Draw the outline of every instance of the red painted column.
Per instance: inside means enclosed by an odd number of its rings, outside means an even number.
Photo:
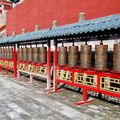
[[[14,64],[14,77],[17,77],[17,53],[16,48],[16,44],[14,44],[14,50],[13,54],[14,54],[13,58]]]
[[[100,79],[100,74],[98,74],[97,77],[97,89],[100,90],[100,86],[101,82]]]
[[[51,87],[51,46],[49,38],[47,42],[48,47],[47,54],[47,89],[50,89]]]
[[[53,71],[53,91],[49,91],[48,93],[51,93],[63,91],[62,89],[58,90],[57,86],[56,75],[56,67],[58,64],[58,56],[57,43],[57,39],[54,39],[54,48],[55,48],[54,52],[53,63],[53,68],[54,66]]]
[[[53,79],[53,83],[54,87],[53,90],[56,91],[57,91],[57,87],[56,76],[56,67],[58,63],[58,57],[57,44],[57,40],[55,38],[54,43],[54,48],[55,46],[54,55],[54,60],[53,67],[54,65],[53,76],[54,74]]]
[[[42,91],[47,90],[53,89],[51,87],[51,46],[49,38],[47,41],[47,88],[43,89],[42,90]]]
[[[88,97],[88,94],[87,89],[83,88],[83,101],[87,101]]]
[[[17,43],[17,53],[16,57],[17,55],[17,60],[16,64],[18,65],[19,62],[19,43]],[[18,66],[17,67],[17,71],[16,75],[17,73],[17,78],[20,78],[20,72],[18,70]]]

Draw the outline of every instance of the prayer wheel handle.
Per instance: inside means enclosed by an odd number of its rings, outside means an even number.
[[[64,43],[62,43],[62,47],[64,47]]]
[[[103,41],[102,39],[100,45],[103,45]]]
[[[74,41],[72,45],[73,47],[74,45]]]
[[[87,41],[85,41],[85,45],[87,45]]]

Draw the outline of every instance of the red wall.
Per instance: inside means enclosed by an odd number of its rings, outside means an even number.
[[[119,4],[120,6],[120,0],[25,0],[23,3],[10,10],[7,14],[7,32],[10,36],[12,33],[12,31],[16,31],[17,35],[21,33],[21,29],[24,28],[28,31],[26,32],[34,31],[34,26],[36,25],[40,25],[40,29],[50,28],[52,20],[58,20],[58,25],[61,26],[61,25],[73,23],[78,21],[78,14],[81,12],[85,12],[86,14],[86,18],[87,20],[110,15],[114,14],[118,14],[120,13],[120,9]]]

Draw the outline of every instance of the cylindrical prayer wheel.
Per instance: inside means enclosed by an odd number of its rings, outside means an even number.
[[[120,72],[120,44],[114,44],[114,51],[113,64],[113,70],[117,72]]]
[[[0,58],[2,58],[2,48],[0,48]]]
[[[8,58],[7,57],[7,49],[5,48],[4,47],[3,54],[4,59]]]
[[[13,48],[10,48],[9,51],[9,59],[13,59]]]
[[[39,62],[47,62],[47,48],[45,47],[40,47],[39,50]]]
[[[23,54],[22,52],[23,58],[23,60],[26,61],[27,59],[27,48],[23,48],[23,52],[22,50]]]
[[[33,61],[38,61],[36,62],[40,61],[38,59],[39,48],[38,47],[34,47],[33,50]]]
[[[19,48],[19,53],[17,54],[19,54],[18,58],[20,59],[18,60],[23,60],[23,48]]]
[[[32,57],[33,53],[33,48],[27,48],[27,60],[29,61],[33,61],[33,55]]]
[[[91,45],[81,45],[81,49],[80,62],[80,66],[86,68],[87,67],[91,67]]]
[[[78,58],[78,46],[69,46],[68,57],[68,65],[71,66],[77,66]]]
[[[61,65],[66,65],[67,64],[66,60],[67,62],[67,47],[59,47],[58,52],[58,64]]]
[[[6,59],[9,59],[9,48],[6,48]]]
[[[95,48],[95,69],[102,70],[107,69],[107,57],[108,45],[96,45]]]
[[[1,57],[4,58],[4,48],[2,48],[1,51],[2,52]]]

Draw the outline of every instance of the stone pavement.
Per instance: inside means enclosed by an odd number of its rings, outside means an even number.
[[[29,77],[23,77],[19,79],[17,78],[9,78],[10,75],[2,75],[2,73],[0,73],[0,120],[120,120],[120,105],[116,104],[112,104],[105,101],[102,101],[96,98],[93,102],[77,106],[74,105],[74,103],[79,101],[82,99],[82,95],[79,93],[74,92],[69,90],[65,90],[61,92],[49,94],[48,95],[46,91],[40,91],[40,89],[45,88],[46,84],[44,80],[43,79],[38,82],[39,83],[31,84],[24,84],[24,82],[29,81]],[[96,114],[96,119],[95,117]]]

